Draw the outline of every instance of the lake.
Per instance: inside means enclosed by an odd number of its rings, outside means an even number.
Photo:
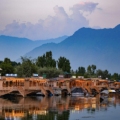
[[[60,96],[42,97],[41,96],[33,97],[24,97],[26,98],[18,97],[8,97],[0,98],[0,120],[119,120],[120,116],[120,94],[110,94],[109,97],[102,101],[100,101],[100,96],[98,95],[95,97],[76,97],[68,96],[64,97]]]

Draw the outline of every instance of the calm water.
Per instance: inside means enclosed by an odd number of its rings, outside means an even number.
[[[96,97],[91,98],[77,97],[73,97],[69,96],[65,97],[58,96],[46,97],[28,97],[24,98],[20,97],[12,97],[8,99],[4,98],[0,98],[0,120],[119,120],[120,118],[120,95],[118,94],[111,94],[108,99],[103,100],[105,101],[100,102],[99,99],[99,95]]]

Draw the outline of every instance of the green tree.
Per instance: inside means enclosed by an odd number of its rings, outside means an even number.
[[[87,72],[90,77],[92,76],[90,75],[94,76],[95,75],[96,65],[89,65],[87,68]]]
[[[23,73],[24,75],[22,65],[18,65],[20,66],[16,66],[15,69],[15,74],[16,72],[18,77],[23,77]]]
[[[92,73],[92,69],[90,65],[87,67],[87,72],[90,77],[91,77]]]
[[[101,78],[106,79],[108,78],[109,80],[111,76],[111,73],[110,75],[108,70],[104,70],[103,73],[103,77]]]
[[[20,65],[22,63],[18,62],[18,63],[14,61],[11,61],[12,66],[15,67]]]
[[[78,71],[77,69],[76,74],[83,76],[85,75],[86,71],[84,67],[78,67]]]
[[[39,56],[36,61],[36,65],[39,67],[43,67],[41,68],[46,67],[56,67],[56,62],[52,57],[52,52],[50,50],[49,52],[45,52],[47,53],[42,55],[44,56]]]
[[[63,70],[65,72],[70,72],[71,68],[70,63],[70,61],[64,57],[60,57],[57,62],[58,66],[58,68]]]
[[[118,73],[114,73],[111,77],[112,80],[114,80],[118,81],[119,79],[119,74]]]
[[[120,80],[120,73],[118,76],[118,80]]]
[[[96,72],[97,77],[102,77],[103,75],[103,71],[100,69],[99,68]]]
[[[37,59],[36,64],[38,67],[42,67],[42,68],[46,66],[46,64],[45,55],[41,56],[40,55]]]
[[[59,69],[55,68],[54,68],[42,67],[44,68],[39,68],[38,71],[39,76],[43,76],[45,73],[46,77],[46,78],[50,78],[57,77],[61,74],[63,74],[63,71]]]
[[[16,71],[18,75],[18,76],[23,77],[31,77],[33,73],[36,73],[37,72],[37,68],[34,62],[34,60],[29,59],[31,58],[21,57],[22,62],[21,65],[20,65],[16,67]]]
[[[107,71],[109,70],[105,70],[103,71],[99,69],[96,71],[96,74],[97,76],[103,78],[101,79],[106,79],[106,78],[110,79],[111,78],[111,74]]]
[[[95,74],[96,66],[97,65],[91,65],[91,69],[93,76]]]
[[[1,64],[2,71],[2,75],[14,73],[14,67],[13,67],[10,59],[9,58],[5,58],[3,62]]]
[[[0,67],[1,65],[3,62],[4,61],[0,61]]]

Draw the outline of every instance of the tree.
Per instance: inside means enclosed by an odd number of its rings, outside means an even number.
[[[43,67],[41,68],[46,67],[56,67],[56,62],[52,57],[52,52],[50,50],[49,52],[45,52],[47,53],[42,55],[44,56],[39,56],[36,61],[36,65],[39,67]]]
[[[120,73],[118,76],[118,80],[120,80]]]
[[[71,68],[70,63],[70,61],[64,57],[60,57],[57,62],[58,66],[58,68],[63,70],[65,72],[70,72]]]
[[[20,65],[22,63],[18,62],[18,63],[14,61],[11,61],[12,66],[15,67]]]
[[[117,80],[118,82],[119,78],[119,74],[118,73],[114,73],[111,77],[112,80]]]
[[[99,69],[99,70],[96,71],[96,74],[99,78],[99,75],[102,79],[106,79],[106,78],[110,79],[111,75],[112,74],[109,74],[108,70],[105,70],[103,71]]]
[[[91,69],[93,76],[95,74],[96,66],[97,65],[91,65]]]
[[[3,62],[4,61],[0,61],[0,66]]]
[[[91,77],[92,71],[90,64],[87,68],[87,72]]]
[[[38,70],[38,74],[41,76],[43,76],[45,73],[46,77],[46,78],[50,78],[57,77],[61,74],[63,74],[63,71],[59,69],[55,68],[52,68],[44,67],[43,68],[39,68]]]
[[[20,66],[16,67],[16,71],[18,75],[18,76],[23,77],[31,77],[33,73],[36,73],[37,72],[37,68],[34,62],[32,62],[34,61],[29,58],[23,57],[21,57],[22,61],[22,64]]]
[[[78,67],[78,71],[77,69],[76,74],[83,76],[85,76],[83,75],[87,72],[86,71],[84,67]]]
[[[2,71],[2,75],[14,73],[14,67],[13,67],[10,59],[9,58],[5,58],[3,62],[1,64]]]
[[[110,76],[112,75],[110,75],[108,70],[104,70],[103,73],[103,77],[101,78],[106,79],[108,79],[106,78],[110,79]]]
[[[97,78],[98,77],[104,76],[103,75],[103,71],[99,69],[96,71]]]

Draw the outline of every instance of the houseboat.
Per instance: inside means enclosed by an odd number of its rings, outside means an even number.
[[[82,88],[73,88],[72,92],[71,90],[71,95],[74,96],[84,96],[84,92]]]

